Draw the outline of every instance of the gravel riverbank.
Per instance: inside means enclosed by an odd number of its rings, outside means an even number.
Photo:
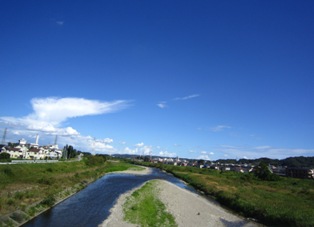
[[[181,188],[169,182],[162,180],[157,180],[156,185],[159,199],[166,205],[167,211],[173,215],[179,227],[194,226],[204,227],[211,226],[233,226],[231,227],[242,226],[248,227],[255,226],[262,226],[231,213],[216,203],[209,200],[197,194]],[[123,205],[125,202],[127,197],[131,195],[132,192],[138,189],[138,187],[120,196],[116,204],[111,210],[111,215],[99,226],[106,227],[116,227],[114,226],[128,227],[137,226],[123,221],[124,214],[123,213]],[[135,174],[148,174],[150,170],[149,168],[142,171],[131,171]]]

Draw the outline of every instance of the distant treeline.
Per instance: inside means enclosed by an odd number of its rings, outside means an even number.
[[[221,159],[214,161],[217,162],[222,163],[241,164],[248,163],[252,164],[257,165],[262,162],[266,163],[267,164],[278,166],[298,167],[303,167],[314,168],[314,157],[308,157],[300,156],[298,157],[291,157],[284,159],[281,160],[277,159],[264,158],[254,159],[238,159],[240,160],[232,159]]]

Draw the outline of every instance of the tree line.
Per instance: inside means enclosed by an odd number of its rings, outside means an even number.
[[[262,162],[268,164],[268,165],[281,166],[296,167],[300,168],[305,167],[310,168],[314,168],[314,157],[309,157],[300,156],[296,157],[291,157],[279,160],[279,159],[262,158],[256,159],[238,159],[240,160],[232,159],[220,159],[215,161],[221,163],[240,164],[248,163],[252,164],[257,165]]]

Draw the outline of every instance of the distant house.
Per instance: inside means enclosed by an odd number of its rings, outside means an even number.
[[[306,168],[301,168],[291,167],[286,169],[286,176],[291,177],[297,178],[310,179],[314,179],[314,169]]]
[[[274,174],[281,176],[286,176],[286,168],[288,167],[282,166],[273,166],[272,164],[271,168]]]
[[[9,146],[1,146],[1,152],[5,152],[9,154],[10,154],[10,158],[17,159],[28,159],[32,160],[43,159],[60,159],[62,156],[62,151],[57,148],[59,147],[55,144],[53,145],[43,146],[39,146],[38,143],[38,136],[37,136],[35,144],[28,144],[26,140],[24,139],[19,140],[19,143],[12,146],[12,144]]]
[[[239,165],[235,165],[237,166],[232,166],[231,168],[231,172],[232,171],[243,173],[245,172],[241,166]]]
[[[167,164],[174,164],[174,159],[170,158],[166,158],[165,160],[164,158],[164,163]]]
[[[2,149],[2,152],[6,152],[6,153],[10,154],[10,158],[14,158],[21,159],[25,157],[25,150],[19,147],[6,147]]]
[[[47,157],[49,157],[51,159],[58,159],[62,157],[62,151],[58,150],[52,150],[48,152]]]
[[[27,153],[27,157],[24,158],[26,159],[44,159],[45,156],[42,150],[38,148],[33,147],[29,149],[26,153]]]

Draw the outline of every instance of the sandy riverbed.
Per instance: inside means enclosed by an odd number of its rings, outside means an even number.
[[[138,170],[133,170],[131,169],[123,171],[118,171],[112,173],[124,173],[128,174],[141,175],[147,175],[152,173],[152,169],[148,167],[145,167],[141,166],[139,167],[144,169]]]
[[[174,217],[179,227],[185,227],[194,226],[203,227],[214,226],[233,226],[231,227],[243,226],[247,227],[252,226],[261,226],[253,222],[250,222],[240,217],[229,212],[214,202],[212,202],[201,196],[179,187],[169,182],[162,180],[157,180],[158,195],[161,201],[166,205],[167,209]],[[125,202],[127,197],[131,195],[132,192],[138,189],[137,188],[120,196],[117,202],[111,210],[111,215],[99,226],[106,227],[134,227],[135,225],[123,221],[123,205]],[[148,168],[142,171],[126,171],[127,173],[138,174],[148,174],[151,170]]]

